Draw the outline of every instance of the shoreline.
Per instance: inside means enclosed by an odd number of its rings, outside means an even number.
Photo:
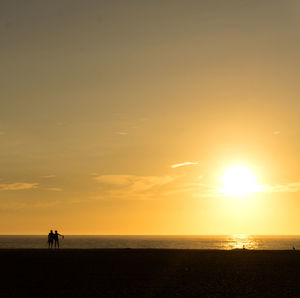
[[[190,248],[192,249],[187,248],[183,249],[179,248],[0,248],[0,252],[7,252],[11,251],[18,252],[16,251],[24,252],[28,252],[32,251],[37,252],[49,252],[53,251],[72,252],[115,252],[125,251],[138,252],[196,252],[202,253],[218,252],[265,252],[285,252],[300,253],[300,248],[299,250],[295,249],[296,250],[290,249],[249,249],[245,248],[225,249],[198,249]]]

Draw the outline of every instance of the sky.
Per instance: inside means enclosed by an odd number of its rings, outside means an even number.
[[[197,0],[154,0],[150,1],[130,0],[90,1],[66,0],[2,0],[0,7],[0,234],[47,234],[50,228],[57,229],[65,234],[206,234],[300,234],[300,156],[300,117],[299,55],[300,49],[300,2],[295,0]],[[252,172],[260,187],[259,191],[239,197],[221,194],[221,178],[225,170],[235,165],[243,165]]]

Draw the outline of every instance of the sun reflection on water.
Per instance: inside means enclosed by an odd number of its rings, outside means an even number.
[[[258,248],[258,244],[256,240],[250,235],[240,234],[237,234],[229,236],[225,244],[224,245],[225,247],[223,248],[229,250],[236,249],[256,249]]]

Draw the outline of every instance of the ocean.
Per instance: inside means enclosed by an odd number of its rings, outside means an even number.
[[[60,248],[85,249],[90,249],[113,248],[121,249],[130,248],[139,248],[144,249],[148,248],[159,249],[216,249],[227,250],[238,249],[275,250],[283,250],[300,249],[300,236],[259,236],[241,235],[219,236],[120,236],[112,235],[114,236],[101,235],[97,236],[87,235],[66,235],[64,239],[60,241]],[[47,235],[39,235],[18,236],[12,235],[10,236],[4,235],[0,237],[0,249],[6,249],[47,248]]]

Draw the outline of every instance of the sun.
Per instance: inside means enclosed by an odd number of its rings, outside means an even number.
[[[221,192],[223,195],[230,196],[242,196],[250,194],[256,192],[258,192],[260,188],[258,184],[255,176],[250,169],[244,166],[240,165],[236,165],[231,167],[227,169],[221,178],[221,181],[223,185]]]

